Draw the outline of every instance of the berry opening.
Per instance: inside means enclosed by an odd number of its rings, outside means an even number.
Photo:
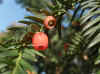
[[[53,20],[49,21],[48,25],[50,26],[54,26],[54,24],[55,24]]]
[[[40,46],[37,48],[42,49],[43,49],[43,46]]]

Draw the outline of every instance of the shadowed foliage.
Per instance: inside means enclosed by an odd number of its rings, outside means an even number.
[[[67,74],[65,73],[72,74],[100,74],[100,1],[98,0],[72,0],[17,0],[18,3],[22,3],[25,7],[28,7],[25,9],[33,14],[33,16],[25,16],[25,19],[18,22],[22,23],[27,25],[25,26],[12,26],[8,27],[8,31],[6,33],[6,37],[2,37],[4,38],[0,43],[0,74],[27,74],[27,71],[33,72],[36,74],[41,74],[41,72],[46,72],[46,74]],[[38,32],[40,31],[44,32],[48,35],[49,41],[49,45],[47,50],[43,51],[37,51],[33,48],[32,43],[32,37],[34,33]],[[47,30],[45,27],[43,22],[45,17],[47,17],[48,16],[53,16],[56,18],[57,22],[56,27],[51,30]],[[68,21],[64,21],[67,22],[65,23],[70,22],[68,27],[66,27],[66,28],[62,26],[63,18],[68,18]],[[72,16],[72,14],[68,12],[68,10],[73,10],[74,12]],[[78,18],[77,18],[76,14],[80,11],[81,9],[81,11]],[[75,6],[79,4],[77,7]],[[67,17],[64,16],[66,15]]]

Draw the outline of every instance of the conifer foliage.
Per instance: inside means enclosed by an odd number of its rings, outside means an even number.
[[[32,16],[25,16],[25,20],[19,20],[20,23],[26,24],[26,26],[10,26],[0,42],[0,74],[42,74],[40,73],[44,72],[47,74],[100,74],[100,1],[98,0],[26,0],[30,4],[32,5],[25,9],[34,15]],[[70,22],[68,27],[64,27],[61,22],[66,22],[64,23]],[[34,42],[34,35],[38,33],[39,35],[36,37]],[[75,12],[72,14],[68,11],[71,10]],[[64,18],[68,18],[68,21],[63,21]],[[79,14],[79,17],[77,17],[77,14]],[[39,34],[42,33],[43,35]],[[39,50],[41,49],[43,49],[43,50]],[[52,18],[47,18],[50,17]]]

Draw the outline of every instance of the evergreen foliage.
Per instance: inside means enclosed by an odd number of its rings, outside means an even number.
[[[27,74],[27,71],[34,72],[34,74],[39,74],[42,72],[46,72],[46,74],[100,74],[100,1],[98,0],[79,0],[81,1],[75,0],[24,0],[18,0],[19,4],[23,1],[25,5],[30,5],[26,9],[34,15],[32,16],[25,16],[25,20],[21,20],[18,22],[26,24],[26,26],[19,27],[17,26],[13,26],[9,27],[5,37],[3,37],[1,42],[0,43],[0,74]],[[32,45],[32,37],[34,33],[39,32],[39,31],[43,31],[44,32],[48,35],[49,39],[49,46],[47,50],[45,51],[35,51]],[[43,22],[43,21],[46,16],[52,16],[56,17],[57,21],[57,26],[53,29],[52,30],[48,30],[44,27]],[[65,15],[68,17],[70,22],[68,27],[64,28],[62,25],[63,19]],[[76,21],[77,17],[76,15],[81,9],[80,17],[78,17],[78,21]],[[70,45],[66,48],[64,48],[64,43],[68,43]],[[74,14],[69,13],[68,10],[74,10]],[[78,4],[79,4],[77,8],[74,7]]]

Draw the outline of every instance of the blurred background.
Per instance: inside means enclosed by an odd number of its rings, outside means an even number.
[[[23,19],[25,15],[28,15],[29,14],[25,9],[23,5],[22,6],[20,2],[21,1],[23,1],[22,4],[23,4],[24,0],[0,0],[0,32],[5,32],[7,27],[13,24],[16,24],[17,21]],[[20,25],[21,25],[21,24],[20,23]]]

